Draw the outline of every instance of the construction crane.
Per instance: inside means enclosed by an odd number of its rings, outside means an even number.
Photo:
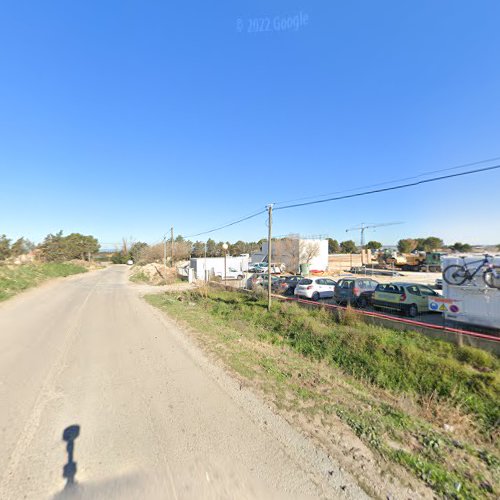
[[[379,227],[394,225],[403,224],[403,222],[388,222],[390,223],[370,224],[366,224],[366,226],[363,222],[359,227],[355,227],[347,229],[346,228],[346,232],[359,230],[360,231],[361,239],[360,237],[361,243],[361,247],[363,250],[365,243],[365,238],[364,236],[365,230],[369,229],[373,229]]]

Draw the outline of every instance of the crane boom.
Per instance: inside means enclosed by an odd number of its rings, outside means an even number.
[[[359,230],[361,238],[360,239],[361,247],[364,248],[365,241],[364,234],[366,229],[373,229],[379,227],[394,225],[403,224],[403,222],[390,222],[386,223],[372,224],[367,224],[361,223],[361,225],[357,227],[346,229],[346,232],[355,231]]]

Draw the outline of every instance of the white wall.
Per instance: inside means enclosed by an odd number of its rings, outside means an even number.
[[[296,242],[299,247],[295,254],[296,255],[300,255],[299,264],[305,264],[305,257],[304,253],[309,245],[317,245],[319,250],[318,256],[312,258],[310,262],[310,270],[320,270],[325,271],[328,267],[328,240],[324,239],[297,239]],[[263,241],[261,251],[252,254],[252,262],[260,262],[263,258],[267,258],[268,248],[268,243]],[[286,255],[282,255],[281,258],[288,267],[289,264],[287,261]],[[288,269],[286,269],[293,272],[296,270]],[[277,257],[273,257],[273,259],[278,259]]]
[[[224,257],[210,257],[205,259],[206,258],[192,258],[190,261],[190,267],[194,269],[195,278],[200,280],[205,279],[205,262],[206,264],[206,268],[211,274],[215,274],[219,273],[224,274]],[[228,256],[226,264],[227,268],[233,267],[238,270],[247,271],[248,269],[248,257],[240,257],[242,256],[234,257]]]
[[[310,263],[310,270],[317,270],[326,271],[328,267],[328,240],[301,240],[301,245],[313,244],[317,244],[319,247],[319,252],[318,256],[313,258]]]

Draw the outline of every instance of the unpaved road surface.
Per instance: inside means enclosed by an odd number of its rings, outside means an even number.
[[[127,266],[113,266],[104,270],[51,282],[0,305],[0,496],[1,500],[27,498],[262,498],[361,498],[366,497],[350,476],[254,397],[205,358],[170,320],[144,302],[128,279]],[[64,429],[72,425],[79,425],[78,437],[69,443],[69,452],[62,438]]]

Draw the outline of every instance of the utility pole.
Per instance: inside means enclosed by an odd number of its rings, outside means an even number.
[[[227,243],[223,243],[222,247],[224,251],[224,283],[226,287],[227,285],[227,251],[229,247]]]
[[[205,242],[204,262],[204,274],[205,280],[207,283],[208,279],[207,264],[207,242]]]
[[[271,309],[271,303],[272,299],[271,294],[271,281],[272,251],[272,214],[273,204],[269,204],[267,208],[268,208],[268,311],[272,310]]]
[[[164,267],[165,271],[163,272],[166,272],[167,264],[167,236],[165,235],[163,239],[164,247],[164,257],[163,259],[164,263]]]
[[[171,267],[175,266],[174,265],[174,229],[172,225],[171,230]]]

